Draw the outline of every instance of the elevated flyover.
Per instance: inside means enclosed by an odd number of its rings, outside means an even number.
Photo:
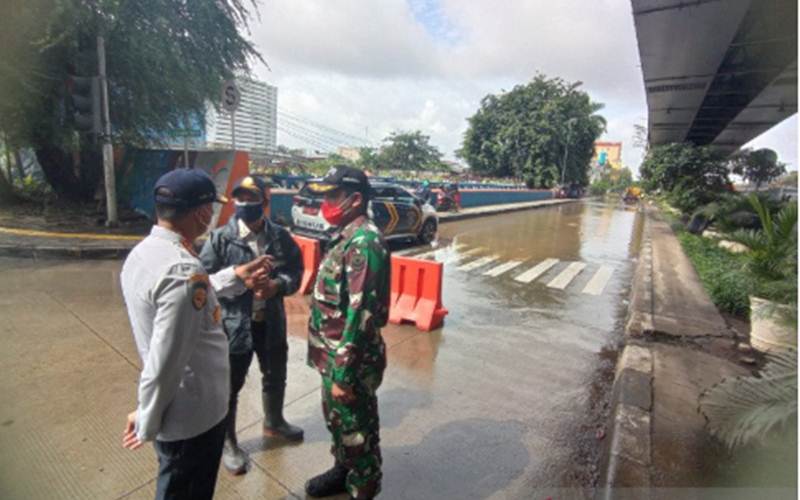
[[[648,106],[648,136],[651,145],[688,141],[698,145],[713,145],[726,154],[731,152],[797,112],[797,0],[631,0]]]

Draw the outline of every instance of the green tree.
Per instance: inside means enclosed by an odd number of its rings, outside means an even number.
[[[359,148],[359,158],[357,165],[362,169],[375,173],[379,171],[380,167],[380,156],[376,148],[368,147]]]
[[[591,184],[589,192],[593,195],[602,195],[607,192],[622,193],[633,184],[633,176],[631,171],[626,167],[621,169],[608,169],[603,172],[596,181]]]
[[[260,57],[253,44],[242,36],[241,30],[246,30],[249,13],[242,0],[193,0],[189,2],[162,0],[11,0],[0,17],[0,131],[6,132],[12,147],[33,147],[49,182],[59,195],[78,199],[91,197],[102,171],[99,146],[75,131],[65,96],[68,75],[90,76],[97,74],[96,35],[105,37],[112,132],[114,144],[151,145],[169,131],[181,127],[187,116],[202,116],[207,101],[217,102],[222,82],[236,74],[247,73],[250,62]]]
[[[756,189],[760,188],[762,184],[768,183],[786,173],[786,165],[778,160],[778,156],[776,152],[770,149],[764,148],[758,150],[746,149],[738,152],[730,159],[731,169],[732,172],[743,177],[746,181],[756,184]]]
[[[418,130],[416,131],[394,132],[388,137],[384,139],[385,146],[381,149],[378,159],[380,165],[386,168],[396,170],[431,171],[441,170],[443,166],[441,160],[442,154],[436,147],[430,144],[430,137]]]
[[[594,141],[605,131],[605,118],[596,114],[604,106],[591,100],[588,94],[580,89],[581,83],[569,83],[559,78],[549,78],[539,74],[528,84],[515,86],[512,91],[483,97],[478,111],[471,118],[458,155],[468,162],[474,172],[497,177],[513,177],[524,180],[529,186],[548,187],[560,182],[587,184],[589,164],[593,153]]]
[[[356,166],[356,163],[338,154],[332,154],[326,158],[314,161],[305,166],[305,172],[315,175],[322,176],[326,173],[333,167],[340,165]]]
[[[727,192],[730,182],[728,177],[729,171],[723,156],[709,146],[698,146],[688,143],[671,143],[651,148],[639,169],[646,189],[650,191],[660,190],[668,195],[670,202],[683,211],[689,213],[701,206],[718,199],[722,193]]]

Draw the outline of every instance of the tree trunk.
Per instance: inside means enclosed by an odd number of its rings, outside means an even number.
[[[39,145],[35,150],[38,161],[49,184],[60,197],[74,201],[92,201],[101,170],[102,156],[95,150],[84,148],[78,156],[78,168],[76,169],[72,154],[58,147],[51,145]]]

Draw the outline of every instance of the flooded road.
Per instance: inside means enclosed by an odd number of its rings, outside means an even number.
[[[548,498],[586,497],[593,477],[593,453],[599,448],[598,429],[603,423],[603,406],[625,313],[625,305],[641,230],[641,218],[621,207],[583,202],[442,225],[438,247],[401,250],[444,262],[444,304],[450,312],[442,329],[426,334],[409,325],[384,328],[389,364],[379,395],[384,472],[382,499]],[[0,382],[0,449],[0,497],[14,498],[153,498],[156,459],[150,446],[132,453],[119,446],[125,415],[134,408],[140,366],[119,289],[119,261],[46,261],[0,258],[0,334],[4,342],[0,366],[7,375]],[[304,443],[290,444],[261,438],[260,376],[255,362],[239,401],[238,434],[252,461],[250,472],[237,478],[221,473],[216,498],[304,498],[304,480],[330,467],[329,438],[320,413],[319,376],[305,365],[307,297],[287,298],[290,340],[286,417],[307,431]]]
[[[421,252],[422,257],[445,262],[444,303],[449,310],[427,389],[436,405],[447,405],[455,413],[487,419],[486,426],[508,429],[506,437],[493,446],[490,438],[478,448],[496,450],[478,470],[505,465],[520,468],[518,477],[508,479],[512,498],[524,498],[524,491],[585,486],[593,471],[589,461],[596,444],[597,425],[602,425],[602,393],[608,380],[626,312],[625,306],[643,224],[637,213],[618,206],[580,203],[444,225],[440,233],[439,250]],[[514,441],[526,451],[519,463],[508,463],[507,456],[514,456]],[[465,445],[460,453],[471,454],[471,446]]]

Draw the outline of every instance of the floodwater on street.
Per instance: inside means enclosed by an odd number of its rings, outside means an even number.
[[[384,328],[389,364],[379,395],[384,466],[383,499],[547,498],[587,497],[596,475],[594,457],[602,443],[606,401],[626,309],[626,302],[642,230],[642,219],[636,211],[618,205],[580,202],[442,225],[437,247],[407,248],[397,252],[444,262],[443,301],[449,312],[443,328],[426,334],[409,325]],[[0,496],[8,498],[153,498],[156,459],[150,446],[132,453],[120,447],[125,415],[134,409],[140,367],[119,288],[120,261],[40,261],[0,258],[0,334],[3,338],[0,424]],[[320,413],[319,376],[305,365],[306,297],[287,299],[290,340],[286,417],[306,430],[305,441],[299,445],[261,438],[260,375],[255,362],[241,396],[238,424],[240,439],[253,460],[249,473],[238,478],[221,473],[216,498],[304,498],[304,480],[330,467],[329,438]]]

